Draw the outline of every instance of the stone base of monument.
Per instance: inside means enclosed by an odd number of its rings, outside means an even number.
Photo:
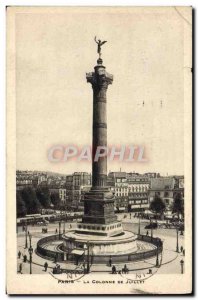
[[[108,262],[111,256],[114,262],[121,262],[125,261],[130,260],[130,254],[137,252],[137,245],[136,241],[137,237],[134,233],[128,231],[124,231],[119,235],[107,238],[103,236],[84,234],[78,233],[78,231],[70,231],[62,236],[63,242],[62,250],[67,253],[67,256],[69,260],[77,259],[82,260],[89,255],[90,257],[91,263],[100,263]]]
[[[123,230],[122,223],[119,221],[109,224],[100,224],[94,223],[96,224],[90,223],[79,223],[77,224],[77,228],[75,231],[76,233],[81,234],[97,236],[110,237],[121,235],[123,235]]]

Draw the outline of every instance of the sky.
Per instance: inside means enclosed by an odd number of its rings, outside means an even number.
[[[17,14],[15,22],[16,64],[16,119],[17,145],[17,169],[24,170],[36,170],[51,171],[67,174],[77,171],[91,172],[91,162],[80,162],[75,159],[64,162],[53,163],[48,160],[48,150],[55,145],[75,145],[80,148],[91,144],[92,132],[92,86],[86,82],[86,72],[93,72],[97,58],[96,45],[94,41],[95,36],[108,41],[102,48],[102,58],[107,71],[114,76],[113,84],[108,87],[107,96],[107,112],[108,144],[112,146],[130,145],[143,146],[145,150],[144,155],[148,162],[122,162],[118,161],[108,162],[108,171],[116,171],[120,170],[128,172],[158,172],[162,174],[184,174],[184,77],[183,73],[184,63],[184,21],[176,10],[172,8],[125,8],[121,10],[114,8],[80,8],[59,8],[55,9],[45,8],[24,9]],[[190,15],[181,9],[187,20]]]

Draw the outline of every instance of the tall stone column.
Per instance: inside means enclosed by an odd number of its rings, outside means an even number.
[[[95,67],[95,72],[89,73],[86,75],[87,81],[92,84],[93,92],[93,127],[92,150],[92,190],[99,189],[103,189],[106,187],[107,179],[107,156],[99,157],[96,161],[94,160],[97,149],[99,150],[98,146],[99,147],[107,147],[107,129],[106,106],[106,94],[109,84],[112,84],[113,80],[113,76],[106,72],[105,68],[102,64],[102,60],[100,57],[97,62],[98,63]],[[101,148],[100,153],[106,151]]]
[[[76,232],[83,234],[107,236],[114,236],[123,233],[121,222],[117,221],[117,217],[114,211],[114,196],[107,186],[107,156],[100,157],[98,160],[94,160],[98,147],[107,147],[107,129],[106,104],[107,100],[106,95],[109,83],[112,84],[113,80],[113,76],[106,72],[105,66],[103,66],[100,56],[94,69],[94,72],[87,73],[86,76],[87,82],[91,83],[93,90],[93,125],[92,148],[92,189],[84,195],[84,215],[82,218],[82,222],[78,224]]]

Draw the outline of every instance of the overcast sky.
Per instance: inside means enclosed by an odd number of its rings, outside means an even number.
[[[46,170],[68,174],[77,171],[91,171],[91,163],[73,161],[62,163],[52,163],[48,161],[47,152],[52,145],[76,145],[80,147],[86,145],[91,145],[92,125],[92,86],[86,82],[86,72],[91,72],[96,64],[97,56],[94,35],[108,41],[102,48],[102,58],[108,72],[114,75],[114,83],[108,87],[107,98],[108,145],[140,145],[145,147],[147,163],[139,163],[113,162],[108,164],[108,170],[115,171],[121,169],[125,171],[145,172],[154,171],[164,174],[183,174],[184,148],[184,106],[183,57],[184,53],[183,26],[183,20],[174,8],[158,8],[145,10],[140,8],[124,9],[119,13],[117,9],[77,9],[59,8],[53,14],[51,9],[35,8],[33,12],[27,9],[16,15],[16,78],[17,124],[17,169]],[[189,17],[188,11],[185,17]]]

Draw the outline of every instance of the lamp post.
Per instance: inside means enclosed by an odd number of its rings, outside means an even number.
[[[90,244],[89,246],[89,241],[87,241],[87,274],[88,274],[90,269],[89,260],[89,248]]]
[[[140,222],[141,224],[140,219],[140,213],[139,214],[139,221],[138,234],[140,237]],[[141,213],[141,202],[140,204],[140,211]]]
[[[25,249],[29,248],[28,247],[28,236],[27,238],[28,232],[27,221],[26,219],[25,232]]]
[[[59,239],[61,239],[61,219],[59,222]]]
[[[64,225],[63,232],[65,235],[65,231],[66,221],[66,206],[65,208],[65,212],[64,221]]]
[[[181,274],[185,273],[184,272],[184,267],[183,269],[184,265],[184,261],[183,258],[180,262],[181,268]]]
[[[63,232],[65,235],[65,219],[64,222]]]
[[[157,247],[156,260],[156,267],[159,267],[159,240],[157,240]]]
[[[32,274],[32,259],[33,249],[31,243],[31,241],[32,237],[30,233],[29,236],[30,246],[28,250],[29,254],[30,268],[30,274]]]
[[[151,233],[151,242],[153,239],[153,224],[152,219],[150,219]]]
[[[178,226],[176,228],[176,252],[179,253],[179,247],[178,234],[179,233]]]

